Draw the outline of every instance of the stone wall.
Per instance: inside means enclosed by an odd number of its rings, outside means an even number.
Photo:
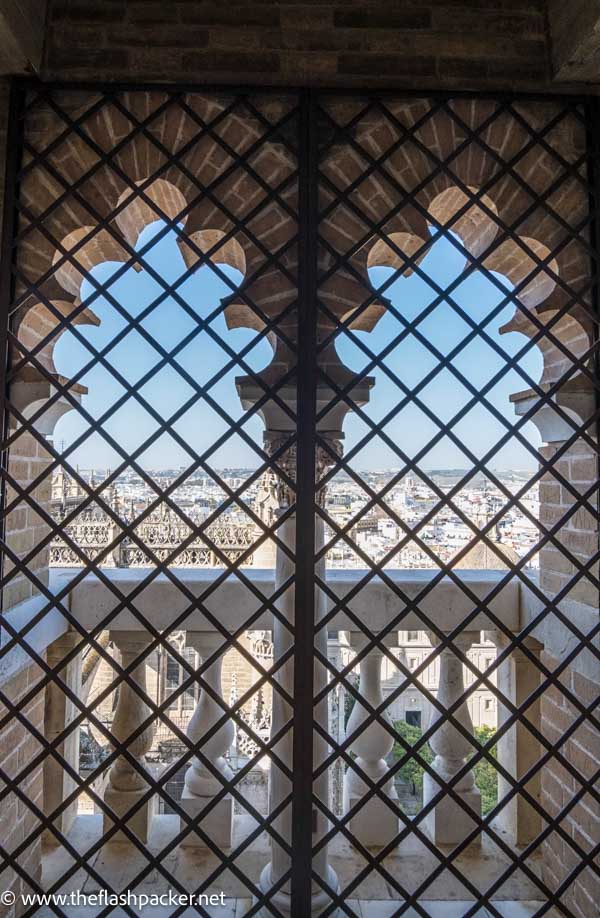
[[[600,836],[600,807],[587,793],[560,821],[561,828],[587,853],[595,847]],[[581,787],[580,783],[553,757],[544,768],[542,776],[542,804],[551,818],[557,818]],[[560,749],[566,760],[574,766],[584,779],[591,779],[600,767],[600,738],[590,725],[585,724],[580,726]],[[542,733],[548,740],[559,745],[579,714],[558,689],[553,687],[543,692],[541,705]],[[580,862],[576,852],[554,831],[544,845],[543,878],[551,889],[556,890],[569,874]],[[595,913],[600,896],[600,881],[590,868],[581,873],[561,899],[575,918],[588,918]],[[598,684],[579,673],[569,670],[562,680],[582,703],[592,706],[598,699]],[[560,661],[544,653],[542,660],[553,671]]]
[[[545,475],[540,487],[540,522],[549,530],[568,515],[557,536],[557,544],[548,543],[540,553],[541,586],[549,595],[554,596],[571,584],[566,597],[597,608],[598,590],[586,576],[577,576],[576,566],[559,550],[562,546],[583,566],[598,550],[598,522],[597,513],[593,513],[584,506],[573,507],[577,499],[576,494],[584,494],[592,489],[598,478],[598,459],[587,444],[579,440],[552,463],[552,468],[574,488],[575,494],[561,483],[550,471]],[[562,444],[558,443],[542,448],[541,453],[550,462]],[[588,505],[597,512],[598,500],[597,492],[588,498]],[[591,568],[592,575],[598,577],[598,563]],[[590,431],[593,435],[593,425]]]
[[[11,779],[19,774],[40,751],[40,746],[36,738],[14,718],[0,733],[0,767]],[[38,818],[17,795],[12,792],[2,802],[0,809],[0,840],[8,852],[12,854],[39,825]],[[39,668],[34,664],[19,672],[0,686],[2,691],[11,703],[16,703],[32,690],[39,679]],[[39,882],[41,874],[41,836],[39,835],[24,850],[18,858],[18,863],[32,880]],[[34,806],[42,809],[43,778],[41,766],[36,766],[19,785],[21,791]],[[45,696],[42,690],[23,706],[22,712],[34,729],[44,733]],[[14,891],[17,897],[22,893],[33,892],[32,888],[10,867],[2,872],[2,891]],[[8,918],[21,913],[18,898],[16,906],[4,912],[0,909],[0,914]],[[5,718],[6,708],[0,703],[0,718]]]
[[[597,620],[598,589],[586,576],[578,576],[575,566],[559,549],[563,545],[580,564],[586,564],[598,549],[598,516],[579,506],[557,533],[559,545],[549,545],[540,552],[540,581],[545,593],[552,597],[564,590],[566,599],[560,605],[571,620],[586,634]],[[544,690],[541,708],[542,734],[559,748],[561,754],[587,780],[600,768],[600,736],[591,724],[580,725],[565,743],[564,736],[580,714],[557,686]],[[597,659],[584,650],[562,674],[561,683],[591,711],[599,698],[600,666]],[[553,757],[542,770],[542,805],[551,817],[556,818],[580,789],[581,784]],[[560,826],[587,854],[600,838],[600,807],[588,794],[560,820]],[[597,481],[598,459],[581,440],[555,462],[555,469],[580,493],[586,493]],[[554,831],[543,845],[544,880],[551,889],[557,889],[570,871],[577,867],[580,859],[568,843]],[[568,888],[561,899],[576,918],[586,918],[593,913],[600,896],[600,882],[591,869],[585,869]],[[540,485],[541,521],[548,530],[562,519],[573,506],[576,497],[549,473]],[[545,644],[563,657],[571,651],[576,639],[549,614]],[[541,658],[550,671],[554,671],[561,661],[547,653]],[[551,460],[562,444],[554,444],[541,449],[545,458]],[[588,500],[593,509],[597,508],[597,493]],[[590,573],[598,577],[598,564],[594,564]],[[550,628],[554,631],[554,641],[549,635]],[[570,609],[577,610],[579,614],[569,614]]]
[[[0,768],[11,778],[15,777],[39,751],[39,743],[15,716],[0,734]],[[0,838],[7,851],[12,853],[38,826],[38,819],[20,798],[12,792],[0,805]],[[31,508],[21,507],[7,517],[7,542],[18,555],[22,555],[31,549],[46,529],[39,530],[40,520]],[[23,487],[39,472],[43,449],[32,437],[25,435],[20,438],[18,446],[11,452],[10,471]],[[40,671],[35,663],[18,672],[0,686],[0,690],[12,703],[16,703],[33,689],[40,677]],[[0,237],[3,215],[7,125],[8,116],[9,86],[8,80],[0,78]],[[19,859],[20,866],[37,883],[41,877],[41,834],[28,845]],[[36,731],[44,734],[45,693],[42,689],[22,707],[22,714]],[[43,769],[40,764],[20,783],[20,788],[35,807],[43,808]],[[21,575],[16,577],[4,590],[3,603],[5,609],[32,594],[31,580]],[[14,892],[16,896],[33,890],[11,867],[2,872],[2,889]],[[43,552],[33,561],[32,568],[44,580],[47,576],[47,552]],[[18,901],[11,909],[0,908],[0,913],[7,918],[20,914],[23,910]],[[49,495],[40,489],[36,492],[38,500],[45,501]],[[4,705],[0,703],[0,719],[7,713]],[[10,563],[6,562],[5,573],[10,569]]]
[[[398,4],[383,0],[332,0],[324,2],[285,0],[236,0],[232,3],[140,0],[54,0],[50,3],[44,75],[53,78],[177,80],[218,84],[224,82],[289,85],[408,85],[414,88],[445,85],[455,87],[544,85],[550,82],[549,53],[544,0],[430,0],[423,3]]]

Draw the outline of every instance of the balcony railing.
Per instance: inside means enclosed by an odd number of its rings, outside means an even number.
[[[153,713],[144,696],[148,692],[146,663],[134,663],[152,641],[152,629],[167,633],[190,603],[162,573],[136,595],[136,588],[148,573],[138,569],[107,569],[105,579],[89,574],[69,592],[74,570],[52,570],[50,584],[52,592],[68,597],[68,605],[83,634],[96,632],[118,603],[110,584],[123,596],[135,595],[135,601],[110,620],[109,640],[131,680],[120,682],[110,732],[128,751],[113,760],[92,788],[102,802],[120,817],[141,802],[126,824],[130,832],[110,831],[115,825],[106,811],[101,829],[97,817],[80,816],[98,836],[104,833],[104,845],[136,839],[149,846],[186,828],[190,818],[197,821],[198,831],[189,831],[177,847],[205,849],[208,857],[236,846],[256,825],[238,787],[224,793],[223,783],[233,779],[234,741],[247,724],[237,700],[223,695],[221,673],[224,656],[230,645],[224,635],[243,635],[257,603],[249,585],[255,585],[266,598],[274,592],[274,570],[246,569],[248,583],[226,578],[206,600],[207,609],[216,615],[225,632],[221,635],[197,607],[184,620],[185,646],[196,651],[202,687],[185,729],[188,741],[173,745],[182,759],[166,766],[172,779],[185,768],[179,816],[159,813],[160,788],[148,795],[158,775],[147,759],[157,729],[182,734],[185,720],[162,705],[160,714]],[[423,803],[438,798],[419,828],[437,847],[459,844],[476,825],[456,797],[478,812],[477,790],[471,770],[457,783],[454,795],[440,796],[435,774],[447,782],[465,766],[473,748],[451,718],[474,732],[465,693],[472,680],[458,655],[445,646],[439,654],[439,685],[432,723],[439,724],[429,743],[435,757],[424,779]],[[382,782],[390,766],[393,741],[382,670],[383,650],[377,645],[362,657],[358,670],[357,698],[343,733],[343,720],[329,708],[322,725],[337,742],[347,742],[347,751],[371,780]],[[499,621],[507,632],[521,632],[527,614],[520,584],[511,578],[490,604],[491,618],[481,610],[464,632],[460,626],[473,605],[458,584],[443,578],[431,590],[422,604],[424,614],[446,635],[454,634],[452,643],[465,655],[483,631],[500,649],[507,640],[495,630]],[[369,797],[366,786],[353,770],[340,766],[342,813],[354,812],[347,826],[358,843],[370,848],[388,845],[403,829],[394,780],[380,783],[384,794]],[[511,782],[499,777],[498,792],[508,800],[493,825],[510,846],[526,845],[540,832],[540,820],[534,808],[511,789]],[[352,600],[352,611],[375,634],[386,633],[386,628],[402,611],[398,596],[378,578],[372,578]],[[77,793],[73,777],[50,757],[45,765],[45,813],[57,813],[55,824],[63,834],[72,831],[77,811]],[[526,654],[513,650],[493,674],[488,674],[509,704],[519,705],[539,683],[539,672]],[[520,722],[498,740],[496,757],[502,772],[518,782],[539,758],[539,744]],[[27,636],[38,652],[48,645],[49,659],[56,660],[82,638],[67,627],[58,610],[53,610]],[[51,722],[47,722],[48,732],[56,736],[81,714],[52,683]],[[330,634],[343,635],[348,660],[368,642],[343,611],[330,623]],[[434,577],[434,571],[390,571],[390,577],[410,601]],[[461,571],[460,579],[482,601],[503,575],[492,571]],[[178,575],[189,592],[199,597],[220,573],[213,569],[179,570]],[[328,584],[340,598],[349,592],[361,576],[361,571],[329,571]],[[61,751],[74,773],[79,771],[79,738],[75,729]],[[405,842],[393,869],[403,874],[418,854],[429,856],[423,845],[407,853]],[[10,621],[26,627],[28,605],[33,614],[41,602],[32,600],[8,613]],[[80,664],[71,662],[62,675],[77,692],[82,692]],[[264,835],[252,845],[257,854],[257,875],[269,857]],[[360,723],[367,715],[360,699],[379,711],[380,717],[360,734]],[[423,623],[413,609],[402,618],[402,629],[423,630]],[[272,614],[263,611],[252,620],[252,629],[272,630]],[[344,871],[342,839],[329,847],[337,871]],[[534,898],[535,891],[527,881],[511,898]],[[526,783],[529,797],[539,795],[539,775]],[[533,705],[526,714],[535,731],[540,712]],[[397,630],[386,635],[385,646],[397,644]],[[400,694],[412,685],[401,678]],[[252,739],[260,744],[266,738],[255,733]],[[536,654],[542,645],[529,641]]]

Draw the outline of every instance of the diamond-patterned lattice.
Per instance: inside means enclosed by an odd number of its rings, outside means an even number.
[[[331,896],[327,915],[381,881],[398,904],[395,916],[413,909],[427,915],[425,898],[474,898],[473,915],[482,904],[495,915],[494,896],[506,894],[512,880],[529,883],[542,914],[552,907],[569,915],[568,896],[583,871],[594,872],[593,846],[573,837],[566,818],[589,787],[589,778],[531,715],[542,696],[552,690],[572,710],[567,735],[584,724],[598,728],[593,711],[562,676],[584,650],[598,667],[597,624],[578,629],[562,600],[586,597],[593,609],[598,599],[598,552],[591,526],[587,552],[569,534],[575,513],[597,514],[597,475],[591,473],[597,452],[594,399],[580,412],[564,411],[566,391],[597,392],[594,361],[597,321],[587,277],[598,256],[590,246],[585,144],[581,136],[566,152],[560,130],[579,132],[584,121],[575,106],[499,103],[481,104],[382,99],[358,102],[329,98],[319,101],[319,116],[333,138],[319,150],[319,314],[322,385],[330,392],[316,423],[343,407],[360,418],[344,456],[334,455],[327,439],[317,433],[317,444],[330,455],[331,469],[321,483],[331,486],[342,473],[361,496],[359,511],[345,514],[343,526],[317,502],[315,512],[327,522],[326,540],[317,557],[351,549],[358,582],[347,594],[319,576],[318,584],[329,610],[317,624],[317,633],[342,621],[352,630],[354,651],[335,664],[314,649],[330,680],[315,696],[315,703],[340,691],[363,711],[334,741],[312,779],[339,765],[349,787],[359,784],[361,793],[344,802],[342,814],[315,790],[312,801],[329,819],[329,828],[313,847],[313,855],[343,836],[363,858],[359,868],[346,873],[338,889],[317,869],[312,878]],[[411,686],[431,710],[430,722],[408,742],[391,723],[388,712]],[[435,789],[412,819],[391,789],[392,778],[417,764]],[[517,797],[541,817],[534,836],[514,849],[497,825]],[[540,600],[530,620],[508,628],[494,603],[514,580]],[[476,763],[487,763],[504,790],[482,819],[464,788]],[[464,714],[485,687],[503,714],[492,737],[478,743]],[[575,788],[565,806],[549,813],[534,781],[555,760]],[[573,641],[573,650],[553,669],[528,640],[546,628],[563,628]],[[464,690],[445,706],[444,687],[432,692],[429,674],[449,653],[465,670]],[[508,484],[496,465],[504,447],[517,444],[540,465],[515,487]],[[557,885],[537,867],[536,857],[553,834],[576,864]],[[391,652],[396,628],[424,628],[433,644],[422,663]],[[465,636],[483,621],[496,635],[497,649],[481,671],[466,652]],[[374,655],[397,679],[378,702],[366,668],[357,687],[349,675]],[[433,597],[443,582],[454,583],[466,601],[464,615],[450,627]],[[469,829],[446,839],[452,849],[436,846],[435,810],[448,815],[447,800],[453,801],[456,820],[467,813]],[[511,699],[502,673],[517,657],[529,663],[534,674],[525,698]],[[498,535],[517,513],[531,526],[530,541],[519,555],[507,551]],[[524,738],[537,750],[520,773],[512,773],[496,749]],[[488,879],[467,870],[463,855],[480,843],[499,867]],[[497,496],[482,516],[463,499],[479,475]],[[352,388],[373,373],[385,396],[372,409],[353,396]],[[467,529],[468,540],[448,550],[435,534],[449,517]],[[497,568],[498,575],[479,596],[460,568]],[[362,527],[389,525],[397,533],[374,552],[360,535]],[[564,458],[580,451],[591,458],[586,484],[575,484]],[[390,497],[408,475],[416,484],[415,507],[399,509]],[[377,582],[395,613],[364,618]],[[364,473],[372,441],[381,444],[381,468],[390,468],[387,478]],[[455,457],[456,472],[446,487],[433,472],[444,452]],[[350,381],[326,355],[334,344],[357,368]],[[431,568],[416,586],[394,575],[393,567]],[[505,406],[508,381],[525,392],[515,396],[518,417],[512,420]],[[450,770],[443,771],[444,743],[464,748]],[[532,419],[551,448],[541,451],[525,424]],[[530,338],[526,344],[496,338],[500,332],[520,331]],[[566,499],[558,509],[544,506],[552,487]],[[542,508],[539,516],[527,500],[539,482]],[[382,823],[392,812],[398,828],[387,839]],[[342,310],[331,295],[337,286],[347,293]],[[549,590],[553,570],[561,569],[560,587]],[[543,356],[541,382],[531,356]],[[380,758],[394,740],[392,762]],[[402,867],[418,855],[419,871]],[[378,833],[378,850],[368,845]]]
[[[212,890],[226,872],[241,896],[256,896],[258,908],[271,900],[244,867],[244,854],[260,834],[282,839],[274,821],[290,803],[289,794],[274,811],[258,810],[244,789],[246,777],[264,755],[275,765],[281,760],[274,746],[290,733],[290,723],[269,736],[246,717],[256,692],[285,693],[275,676],[294,651],[276,660],[256,659],[244,635],[279,612],[276,603],[290,582],[266,589],[251,573],[252,555],[266,544],[281,545],[279,518],[265,524],[251,496],[279,456],[267,454],[257,433],[259,412],[265,403],[279,404],[293,443],[295,412],[277,393],[286,382],[286,372],[260,373],[267,339],[294,354],[297,256],[297,99],[169,94],[54,92],[37,88],[25,92],[17,129],[23,131],[12,248],[11,320],[6,483],[5,605],[31,594],[40,596],[34,620],[21,630],[8,624],[4,656],[21,644],[40,670],[40,682],[16,702],[7,697],[5,723],[17,718],[40,745],[7,787],[39,820],[24,842],[4,851],[5,867],[19,873],[30,889],[42,889],[21,867],[21,855],[47,830],[64,853],[68,867],[50,880],[48,891],[65,890],[78,872],[111,892],[116,892],[95,854],[119,833],[137,852],[126,886],[139,890],[152,871],[179,893]],[[21,789],[35,769],[51,758],[71,779],[72,792],[45,813]],[[73,706],[73,716],[51,743],[22,713],[31,697],[47,690]],[[73,643],[52,666],[27,641],[27,633],[54,611],[68,621]],[[83,791],[105,817],[102,835],[75,848],[61,818]],[[213,856],[213,868],[187,890],[168,856],[192,832]],[[139,830],[139,816],[154,796],[181,818],[181,831],[154,849]],[[253,828],[237,834],[232,849],[224,852],[208,831],[212,811],[227,797]],[[192,759],[216,787],[195,816],[173,789]],[[218,767],[202,749],[226,727],[240,731],[246,754],[236,771]],[[233,652],[254,677],[228,700],[216,690],[210,668]],[[108,599],[99,620],[90,626],[79,621],[70,599],[91,574]],[[79,726],[105,751],[82,778],[63,752]],[[69,683],[67,666],[83,652],[84,675],[104,666],[104,681],[88,696]],[[139,791],[128,809],[115,810],[101,783],[117,786],[116,769]],[[225,381],[235,393],[236,373],[256,388],[255,397],[231,412],[219,386]],[[214,707],[206,735],[196,736],[182,713],[196,706],[198,695]],[[222,476],[223,456],[242,450],[251,458],[252,473],[236,481]],[[218,602],[233,583],[245,595],[243,619],[224,616]],[[194,478],[203,478],[209,498],[200,514],[179,496]],[[50,483],[57,470],[70,481],[57,513]],[[163,699],[145,681],[157,665],[168,683]],[[81,474],[76,459],[83,450],[101,457],[92,473]],[[157,610],[147,596],[163,582],[169,586],[167,607]],[[69,579],[60,585],[47,573],[48,553],[52,564],[69,568]],[[112,571],[116,566],[138,570],[132,590]],[[75,419],[61,442],[54,428],[68,410]],[[19,541],[16,520],[23,513],[34,538]],[[151,762],[177,743],[178,755],[156,769]],[[212,566],[209,579],[190,581],[187,569]],[[69,379],[55,369],[73,352],[75,368]],[[123,477],[135,483],[137,499],[122,494]],[[210,643],[193,640],[194,629],[209,629]],[[134,722],[122,723],[128,708],[138,712]],[[31,455],[40,459],[19,465],[16,457]],[[160,741],[148,749],[156,723]],[[266,226],[278,227],[265,245]]]
[[[2,732],[17,724],[28,740],[28,755],[13,768],[0,763],[0,806],[27,812],[24,835],[0,844],[1,869],[31,891],[52,893],[76,887],[142,890],[149,880],[178,891],[252,898],[248,915],[355,914],[355,899],[391,898],[395,914],[428,914],[427,900],[465,898],[499,916],[498,900],[525,897],[567,916],[578,880],[597,871],[590,836],[571,830],[578,808],[598,804],[594,770],[578,753],[599,721],[575,676],[598,669],[598,624],[572,611],[598,602],[597,275],[598,194],[590,110],[577,101],[188,91],[54,88],[19,83],[14,93],[3,270],[9,356],[5,405],[2,660],[29,662],[29,682],[14,696],[1,688]],[[146,837],[141,828],[152,800],[180,820],[177,831]],[[85,795],[103,825],[84,837],[72,832],[69,815]],[[39,880],[26,866],[44,834],[62,854]],[[496,729],[473,735],[470,712],[483,694],[495,705]],[[571,792],[555,806],[539,788],[541,774],[562,772]],[[232,844],[224,844],[213,828],[228,800],[234,812]],[[34,631],[60,621],[67,636],[40,651]],[[128,864],[114,881],[109,841],[127,841]],[[480,812],[473,778],[486,773],[497,797]],[[561,845],[567,871],[560,877],[541,869],[542,857]],[[190,839],[206,849],[202,869],[181,870]],[[423,783],[423,796],[412,809],[402,794],[409,773]],[[401,705],[410,695],[430,711],[417,728]],[[251,794],[252,780],[269,764],[270,800]],[[519,454],[534,471],[506,478],[506,457]],[[470,649],[480,633],[494,636],[483,662]],[[560,735],[540,712],[540,700],[561,712]],[[397,634],[429,636],[420,656]],[[30,792],[42,766],[47,776],[43,801]],[[81,759],[69,753],[80,730],[88,739]],[[519,525],[525,533],[518,553],[505,540]],[[54,705],[71,711],[57,727],[48,725]],[[180,790],[202,787],[192,811]],[[96,469],[79,469],[81,455],[97,455]],[[555,659],[551,635],[560,632],[564,651]],[[515,767],[507,749],[528,751]],[[188,495],[202,481],[201,507]],[[526,807],[533,832],[521,831]]]

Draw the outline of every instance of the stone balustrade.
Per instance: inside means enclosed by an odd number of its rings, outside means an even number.
[[[204,608],[230,632],[240,628],[252,617],[251,628],[269,630],[273,628],[273,613],[268,607],[268,600],[275,590],[275,570],[246,568],[238,575],[232,574],[214,587],[223,572],[215,569],[179,569],[170,577],[164,574],[156,575],[134,599],[139,618],[131,609],[123,608],[111,622],[110,627],[121,630],[144,630],[140,617],[162,632],[176,627],[196,631],[213,631],[214,627],[197,603],[192,603],[184,591],[196,598],[201,597]],[[146,569],[106,569],[103,579],[89,574],[69,593],[69,583],[78,573],[71,570],[52,570],[51,589],[68,595],[71,611],[85,628],[94,628],[125,602],[128,594],[133,593],[151,572]],[[505,577],[505,572],[460,570],[456,573],[466,590],[448,578],[440,579],[418,603],[419,610],[442,631],[449,632],[459,627],[475,606],[466,591],[482,602],[498,582]],[[402,612],[402,629],[424,628],[423,618],[413,609],[408,610],[395,591],[378,578],[372,577],[352,599],[349,612],[341,608],[328,624],[328,630],[355,631],[362,622],[374,633],[382,632]],[[520,626],[520,585],[514,577],[504,585],[489,605],[490,612],[510,631],[518,631]],[[399,592],[410,601],[419,596],[437,574],[434,570],[389,570],[388,576]],[[327,583],[342,604],[345,597],[366,574],[360,570],[333,570],[327,572]],[[485,610],[480,610],[469,624],[471,630],[491,630],[497,627]],[[114,591],[103,580],[110,580]]]
[[[274,632],[273,615],[266,602],[263,610],[258,595],[268,598],[275,590],[274,570],[245,570],[241,580],[232,575],[215,587],[220,572],[208,570],[178,571],[187,593],[203,602],[192,602],[163,575],[159,575],[110,621],[110,638],[121,665],[129,671],[129,680],[120,684],[111,730],[118,740],[127,744],[128,756],[120,756],[112,763],[103,792],[104,801],[121,817],[147,793],[149,785],[144,778],[145,758],[152,741],[153,725],[140,729],[151,713],[143,697],[145,665],[134,662],[152,640],[151,628],[163,633],[175,628],[186,632],[186,646],[194,649],[203,665],[198,699],[186,731],[198,754],[187,758],[181,807],[198,822],[201,833],[189,832],[181,844],[206,847],[206,837],[223,850],[231,847],[235,820],[232,794],[220,792],[233,775],[228,759],[235,733],[233,720],[226,718],[227,702],[222,693],[221,667],[227,643],[205,612],[212,613],[229,634],[241,630],[251,617],[251,628]],[[399,803],[393,778],[386,779],[394,737],[381,678],[384,652],[398,644],[398,624],[390,625],[404,609],[393,589],[374,577],[352,599],[350,611],[340,607],[326,628],[344,634],[351,668],[352,654],[359,654],[357,698],[346,726],[346,748],[358,768],[346,767],[343,782],[343,812],[351,814],[347,826],[361,845],[386,847],[400,831]],[[420,827],[438,846],[459,844],[474,826],[467,809],[479,816],[481,803],[471,770],[464,770],[473,749],[467,734],[474,732],[466,701],[461,698],[466,687],[464,658],[483,630],[501,651],[506,645],[506,634],[497,628],[498,621],[510,634],[524,626],[519,583],[513,579],[503,586],[487,611],[482,608],[465,629],[452,637],[452,647],[436,647],[440,637],[430,631],[431,651],[439,660],[439,687],[431,721],[440,725],[429,741],[435,757],[424,779],[424,805],[434,803]],[[98,627],[118,605],[118,599],[103,579],[89,575],[69,591],[73,571],[53,571],[50,589],[62,596],[83,630]],[[418,606],[440,633],[448,635],[459,627],[474,606],[459,586],[445,578],[435,585]],[[517,724],[498,743],[498,759],[508,774],[518,780],[539,757],[539,747],[526,725]],[[499,668],[498,685],[512,704],[520,705],[534,689],[538,675],[532,662],[520,651],[513,651]],[[536,832],[536,814],[530,805],[514,795],[498,822],[514,845],[526,843]],[[409,602],[434,578],[434,571],[391,571],[389,575]],[[489,571],[460,571],[460,577],[472,594],[483,600],[503,574]],[[127,826],[142,840],[147,839],[156,810],[156,795],[136,810]],[[126,599],[148,572],[113,569],[105,573],[112,586]],[[365,573],[360,571],[329,571],[328,584],[340,601]],[[401,629],[426,628],[426,624],[413,608],[405,611]],[[371,646],[359,628],[361,623],[381,637],[381,646]],[[48,626],[53,646],[57,642],[57,608]],[[360,805],[370,782],[377,782],[380,792]],[[375,709],[380,717],[360,732],[369,710]],[[535,729],[540,710],[533,704],[526,713]],[[290,831],[289,819],[280,818],[276,825],[285,837]],[[510,795],[511,781],[499,781],[500,796]],[[281,742],[274,751],[286,761],[290,750]],[[460,773],[451,794],[444,793],[444,785]],[[221,719],[221,727],[204,742],[207,732]],[[534,779],[527,786],[532,795],[540,792]],[[444,712],[452,710],[454,721],[445,721]],[[537,653],[542,644],[532,639],[531,644]],[[76,745],[70,743],[70,756],[76,756]],[[36,642],[43,642],[37,625]],[[276,854],[272,869],[279,869]],[[107,814],[105,826],[113,824]]]

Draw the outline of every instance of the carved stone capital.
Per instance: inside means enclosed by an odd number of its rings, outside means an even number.
[[[295,491],[297,458],[297,450],[296,443],[292,442],[276,459],[276,465],[286,476],[289,482],[279,475],[274,469],[270,469],[267,474],[267,484],[272,491],[272,495],[281,512],[295,503],[296,495]],[[264,434],[264,444],[266,453],[271,457],[280,451],[292,438],[292,432],[267,430]]]
[[[343,434],[339,431],[331,434],[322,435],[332,449],[328,450],[322,445],[318,445],[316,451],[316,477],[317,487],[321,480],[335,464],[337,458],[341,458],[343,454],[342,439]],[[319,507],[324,508],[327,494],[327,486],[318,487],[316,498]]]
[[[289,480],[289,483],[272,468],[265,476],[266,486],[270,488],[280,510],[285,510],[295,502],[296,496],[295,484],[297,477],[297,443],[293,442],[277,457],[276,464]],[[317,445],[315,452],[315,481],[318,486],[320,481],[334,465],[337,457],[342,455],[342,432],[321,434],[322,439],[327,440],[331,447],[331,451],[322,445]],[[269,456],[273,456],[287,444],[291,438],[290,432],[266,431],[264,435],[265,450]],[[316,501],[320,507],[324,507],[326,498],[326,487],[317,487]]]

